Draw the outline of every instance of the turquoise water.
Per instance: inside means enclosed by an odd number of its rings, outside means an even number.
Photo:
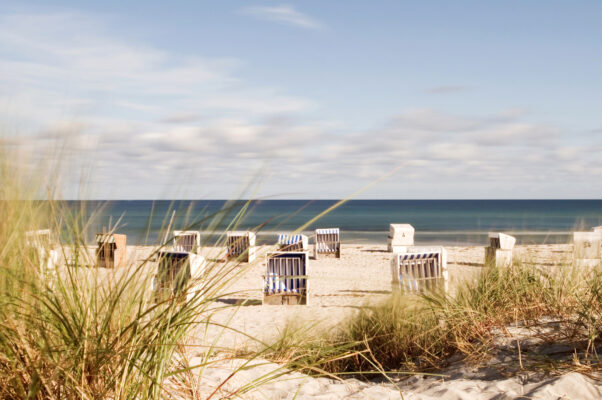
[[[516,236],[520,244],[569,243],[571,231],[602,225],[602,200],[355,200],[347,203],[323,217],[309,227],[308,231],[321,227],[340,227],[343,243],[386,243],[389,223],[409,223],[416,228],[415,240],[417,244],[486,244],[488,231],[502,231]],[[177,211],[171,229],[193,229],[202,231],[206,243],[217,239],[216,233],[225,231],[245,202],[227,202],[219,200],[203,201],[137,201],[71,201],[67,204],[74,209],[83,209],[85,215],[92,215],[93,211],[99,213],[92,222],[88,234],[89,239],[96,232],[115,224],[119,220],[117,231],[128,235],[128,244],[155,244],[161,236],[162,228],[168,225],[173,210]],[[266,243],[274,242],[277,233],[295,230],[336,202],[332,200],[264,200],[251,202],[237,229],[253,229],[258,231],[258,241]]]

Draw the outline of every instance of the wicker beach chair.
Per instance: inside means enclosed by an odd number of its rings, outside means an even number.
[[[308,279],[308,252],[273,252],[267,254],[266,261],[266,274],[264,277],[264,285],[263,304],[270,305],[305,305],[309,302]]]
[[[280,251],[308,251],[308,238],[306,235],[298,234],[279,234],[278,237],[277,245]]]
[[[34,250],[40,267],[40,272],[45,273],[55,270],[58,263],[59,257],[58,243],[57,242],[49,229],[29,231],[25,233],[27,245]]]
[[[241,261],[250,262],[254,261],[255,257],[255,251],[256,235],[254,232],[246,231],[229,231],[227,234],[227,256],[230,258],[235,257],[240,258]]]
[[[200,250],[200,232],[196,231],[174,231],[173,236],[174,236],[174,240],[172,248],[175,251],[180,251],[193,253],[198,254]]]
[[[122,234],[104,233],[100,233],[96,235],[96,241],[97,245],[96,252],[97,267],[104,268],[111,268],[126,266],[126,256],[127,248],[126,246],[127,236]]]
[[[163,301],[173,296],[184,296],[188,299],[192,298],[195,294],[205,269],[205,260],[203,256],[185,251],[176,251],[168,250],[158,252],[158,260],[157,273],[153,281],[153,286],[152,290],[155,301]]]
[[[330,228],[326,229],[315,229],[315,239],[314,256],[317,260],[319,254],[332,254],[336,256],[336,258],[340,258],[341,254],[341,248],[340,235],[339,228]]]
[[[491,232],[487,235],[489,236],[490,245],[485,248],[485,256],[484,265],[487,266],[508,267],[512,265],[513,257],[513,250],[516,240],[513,236],[497,232]]]
[[[447,292],[448,288],[447,253],[443,247],[409,247],[405,253],[394,253],[391,263],[392,281],[392,287],[404,292],[415,293],[442,288]]]

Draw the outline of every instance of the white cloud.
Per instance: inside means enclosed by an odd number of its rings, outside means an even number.
[[[585,148],[571,146],[570,135],[547,123],[527,121],[525,110],[510,109],[479,116],[447,113],[433,108],[409,108],[366,131],[358,131],[345,124],[312,119],[309,111],[318,104],[309,99],[272,88],[253,85],[238,78],[236,74],[240,61],[178,54],[115,36],[101,20],[78,14],[36,15],[0,16],[0,104],[11,104],[0,109],[0,119],[13,122],[20,131],[20,140],[5,140],[6,144],[31,150],[40,157],[52,154],[55,137],[66,138],[68,160],[93,169],[90,197],[147,198],[164,197],[230,197],[243,183],[259,174],[268,173],[271,178],[264,188],[264,194],[292,193],[298,197],[342,197],[402,164],[404,168],[380,187],[381,193],[369,192],[366,197],[382,195],[390,197],[407,196],[423,197],[522,196],[514,191],[519,181],[535,193],[557,193],[562,196],[560,180],[582,182],[585,171],[592,177],[602,176],[601,143]],[[76,185],[67,194],[76,193],[80,171],[75,163],[70,169]]]
[[[289,5],[281,5],[277,6],[256,6],[244,8],[242,11],[247,14],[251,15],[264,20],[276,22],[307,29],[319,29],[323,27],[323,24],[311,17],[297,10],[293,7]]]

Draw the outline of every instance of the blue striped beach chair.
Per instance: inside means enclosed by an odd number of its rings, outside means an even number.
[[[447,257],[446,250],[442,247],[434,247],[430,248],[422,247],[410,247],[406,253],[394,253],[391,263],[392,280],[394,289],[400,289],[405,292],[415,293],[442,288],[447,291],[448,287]]]
[[[339,259],[341,255],[341,248],[340,235],[339,228],[329,228],[325,229],[315,229],[315,241],[314,256],[317,260],[318,254],[333,254]]]
[[[264,283],[263,304],[270,305],[304,305],[308,304],[309,295],[308,286],[308,252],[297,252],[287,251],[285,252],[271,252],[266,255],[266,274],[264,277]]]
[[[299,251],[303,252],[308,250],[308,238],[306,235],[298,234],[279,234],[278,237],[277,245],[280,251]]]
[[[200,253],[200,231],[173,231],[174,241],[172,247],[173,251],[177,251],[188,252],[196,254]]]

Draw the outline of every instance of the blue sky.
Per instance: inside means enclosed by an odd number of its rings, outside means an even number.
[[[44,1],[2,3],[0,18],[0,114],[5,135],[17,137],[20,150],[43,154],[38,148],[63,139],[70,167],[64,185],[64,195],[103,198],[222,198],[240,195],[250,183],[259,196],[310,198],[341,198],[399,167],[398,171],[360,194],[365,198],[602,198],[602,117],[602,51],[602,2],[497,2],[308,1],[296,2],[188,2]],[[80,183],[82,174],[88,184],[83,192]]]

